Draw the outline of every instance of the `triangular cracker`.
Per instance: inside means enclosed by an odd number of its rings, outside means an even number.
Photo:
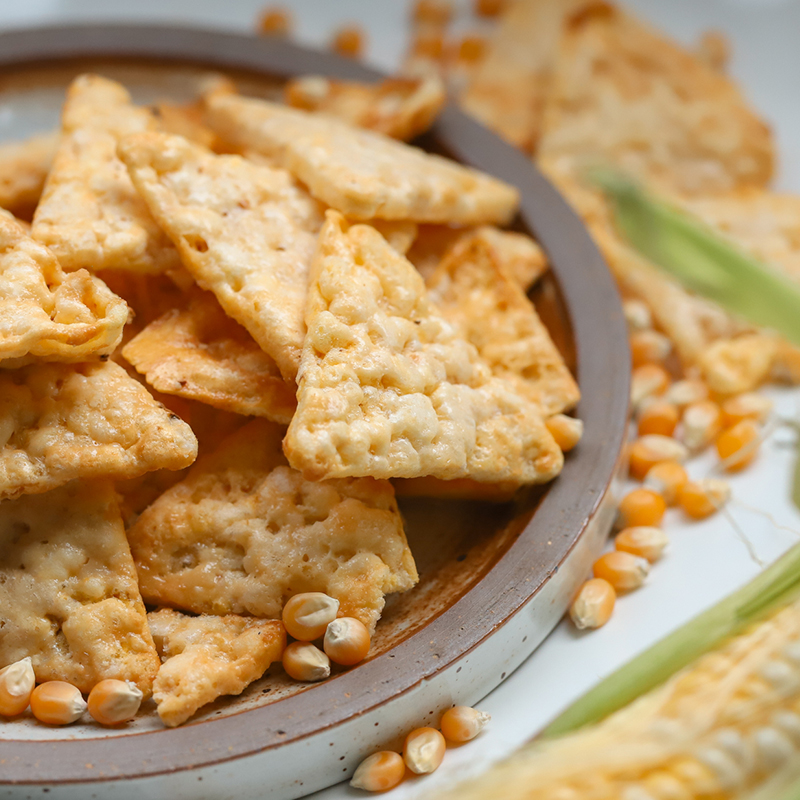
[[[15,359],[15,367],[20,365],[21,358],[57,361],[82,361],[110,354],[121,340],[124,326],[128,318],[128,308],[125,302],[114,294],[99,280],[83,270],[65,275],[51,252],[30,238],[20,224],[8,212],[0,211],[0,362],[9,367],[8,360]]]
[[[150,324],[123,348],[122,354],[147,380],[158,391],[200,401],[225,410],[248,416],[262,416],[288,425],[296,407],[295,388],[284,381],[274,360],[259,347],[246,330],[226,315],[212,294],[196,291],[186,309],[174,309]]]
[[[355,219],[406,219],[418,222],[463,224],[506,223],[514,216],[518,202],[518,192],[513,187],[485,174],[370,131],[358,129],[331,117],[301,111],[265,101],[226,93],[213,93],[207,97],[209,123],[224,138],[245,149],[256,151],[275,159],[307,186],[313,195],[326,204]]]
[[[50,493],[0,502],[0,666],[30,655],[38,682],[64,679],[86,693],[100,680],[111,678],[133,681],[148,695],[159,665],[137,584],[137,578],[112,485],[106,482],[73,482]]]
[[[518,391],[536,405],[545,417],[573,408],[579,400],[579,390],[564,361],[532,304],[523,291],[495,259],[491,246],[479,237],[464,237],[449,251],[427,283],[432,299],[445,318],[457,325],[491,369],[493,374],[513,381]]]
[[[59,133],[56,131],[33,136],[23,141],[0,144],[0,207],[10,211],[19,217],[30,219],[38,202],[58,145]]]
[[[382,610],[386,593],[406,590],[417,582],[417,573],[407,544],[391,484],[369,478],[319,483],[307,481],[287,464],[281,452],[282,427],[257,419],[228,438],[214,454],[200,458],[184,481],[169,489],[144,512],[128,533],[145,600],[202,613],[242,613],[278,619],[285,601],[296,593],[319,590],[339,599],[341,614],[355,617],[372,629]]]
[[[290,463],[312,479],[370,475],[378,478],[431,476],[447,479],[467,477],[486,482],[540,483],[552,479],[561,470],[563,456],[544,424],[537,408],[518,394],[512,384],[493,376],[476,351],[430,303],[420,274],[369,225],[348,225],[339,212],[329,211],[313,264],[307,311],[308,328],[299,380],[298,407],[283,445]]]
[[[166,726],[174,727],[183,723],[203,706],[224,695],[238,695],[251,683],[262,676],[271,663],[280,660],[286,643],[286,634],[281,621],[267,621],[233,615],[190,617],[170,609],[162,609],[148,614],[147,618],[159,653],[164,661],[155,679],[153,694],[159,716]]]
[[[64,269],[73,270],[82,267],[94,272],[104,269],[124,269],[152,273],[165,271],[180,266],[177,253],[150,215],[144,203],[135,191],[125,168],[115,154],[119,139],[128,134],[153,128],[156,122],[147,110],[132,106],[128,91],[118,83],[93,75],[81,75],[70,85],[62,117],[62,133],[57,153],[33,221],[33,237],[53,250]]]
[[[151,397],[145,388],[114,362],[97,364],[65,365],[39,364],[12,371],[0,371],[0,499],[16,497],[21,494],[45,492],[76,478],[102,477],[131,478],[159,468],[180,469],[191,463],[197,455],[197,442],[190,428]]]
[[[124,140],[118,149],[138,189],[158,222],[178,247],[184,264],[201,287],[213,292],[226,312],[243,326],[277,363],[286,379],[295,379],[304,334],[303,311],[305,303],[308,268],[322,220],[319,205],[284,171],[256,165],[236,155],[217,156],[179,137],[147,132]]]

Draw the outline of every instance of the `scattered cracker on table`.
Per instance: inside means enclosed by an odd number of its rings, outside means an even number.
[[[213,292],[227,313],[246,328],[262,348],[276,361],[283,375],[290,381],[296,376],[304,334],[304,313],[308,268],[322,221],[320,206],[284,171],[256,165],[237,155],[215,155],[180,137],[145,132],[122,141],[119,151],[150,210],[179,249],[184,264],[201,287]]]
[[[137,582],[137,577],[111,483],[104,482],[74,482],[44,495],[32,495],[0,503],[0,664],[8,664],[30,655],[38,682],[64,679],[86,693],[102,679],[112,678],[132,681],[148,695],[159,666]]]
[[[159,468],[181,469],[196,458],[197,442],[189,426],[154,400],[140,383],[129,377],[123,368],[113,362],[75,365],[37,364],[11,371],[0,371],[0,499],[12,498],[24,493],[46,492],[74,479],[98,477],[131,478]]]
[[[3,143],[0,147],[0,207],[11,212],[16,216],[26,219],[30,219],[41,195],[44,184],[52,164],[59,141],[59,131],[36,135],[22,141]]]
[[[339,213],[329,210],[312,268],[307,310],[308,327],[298,387],[298,407],[283,445],[290,463],[312,479],[370,475],[377,478],[434,476],[442,479],[471,478],[486,482],[541,483],[552,479],[562,468],[563,457],[534,405],[519,395],[511,383],[493,376],[474,348],[430,304],[423,280],[413,266],[368,225],[349,225]]]
[[[57,152],[33,220],[33,238],[52,249],[65,270],[85,268],[93,272],[109,268],[151,273],[163,272],[180,266],[177,252],[152,218],[144,202],[135,191],[125,168],[115,153],[119,139],[128,134],[153,128],[156,122],[147,110],[133,106],[126,88],[115,82],[95,75],[81,75],[70,85],[62,116],[62,132]]]
[[[285,382],[274,360],[260,348],[245,329],[226,315],[213,294],[195,291],[186,309],[174,309],[150,324],[122,349],[123,357],[139,371],[156,390],[207,403],[218,408],[247,416],[261,416],[285,424],[289,423],[296,407],[295,387]]]
[[[356,617],[372,630],[383,608],[385,594],[410,589],[418,579],[390,483],[371,479],[310,482],[286,465],[281,449],[282,427],[256,419],[226,440],[214,454],[200,458],[185,480],[169,489],[144,512],[128,533],[145,601],[211,614],[240,613],[278,619],[285,601],[298,592],[322,591],[339,600],[341,615]]]
[[[308,187],[310,192],[321,201],[355,219],[404,219],[420,222],[463,224],[506,223],[514,216],[518,202],[518,192],[514,187],[485,174],[370,131],[355,128],[337,119],[227,93],[212,93],[207,96],[208,123],[222,138],[244,149],[256,151],[275,159]]]
[[[82,361],[109,355],[120,341],[129,312],[126,303],[114,294],[99,280],[84,270],[65,274],[52,253],[29,237],[21,225],[8,212],[0,211],[0,363],[4,367],[21,365],[23,360]]]
[[[164,660],[155,679],[153,694],[160,720],[169,727],[179,726],[203,706],[224,695],[238,695],[251,683],[262,676],[271,663],[280,660],[286,643],[286,634],[281,621],[267,621],[233,615],[190,617],[170,609],[161,609],[146,616],[159,653]]]

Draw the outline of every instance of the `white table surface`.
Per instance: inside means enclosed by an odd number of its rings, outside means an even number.
[[[760,570],[737,534],[737,528],[746,534],[761,561],[768,564],[800,538],[800,513],[790,504],[789,491],[794,455],[792,430],[780,427],[768,438],[755,465],[731,480],[734,496],[728,516],[720,514],[704,522],[686,524],[677,511],[669,510],[664,527],[673,541],[666,557],[655,567],[645,588],[620,599],[610,624],[597,631],[581,634],[563,622],[537,651],[479,706],[493,716],[489,727],[476,741],[449,751],[443,765],[435,775],[409,781],[385,796],[391,800],[415,798],[481,770],[523,743],[557,713],[595,683],[662,636],[754,576]],[[776,186],[800,192],[800,56],[796,43],[800,25],[800,1],[772,0],[630,0],[627,5],[686,43],[696,41],[700,32],[710,27],[726,32],[733,45],[732,73],[743,85],[751,101],[775,128],[781,161]],[[23,3],[0,0],[0,28],[60,22],[117,20],[177,22],[248,31],[264,5],[256,0],[27,0]],[[406,43],[408,2],[404,0],[283,0],[296,17],[295,39],[306,44],[324,47],[335,27],[355,20],[367,31],[369,42],[367,61],[388,71],[398,64]],[[796,417],[800,411],[800,390],[770,389],[779,416]],[[342,784],[314,795],[315,800],[337,800],[364,795]],[[694,476],[706,476],[715,461],[710,455],[690,463],[689,470]],[[456,28],[466,30],[477,26],[468,13],[470,2],[461,2]]]

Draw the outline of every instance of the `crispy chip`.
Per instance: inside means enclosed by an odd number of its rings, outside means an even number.
[[[544,112],[538,155],[575,172],[596,161],[610,163],[679,191],[693,193],[728,190],[740,185],[766,186],[773,172],[774,149],[769,129],[746,104],[734,83],[687,51],[607,3],[593,3],[566,26]]]
[[[165,133],[182,136],[195,143],[213,150],[217,144],[217,140],[213,131],[204,124],[202,104],[197,102],[180,105],[163,101],[156,104],[154,111],[160,129]]]
[[[386,593],[407,590],[417,582],[417,573],[405,537],[391,484],[369,478],[326,482],[309,482],[287,465],[281,451],[282,427],[256,419],[226,440],[214,454],[200,458],[185,481],[171,488],[143,513],[128,534],[146,601],[212,614],[241,613],[275,619],[279,618],[285,601],[298,592],[323,591],[339,600],[342,615],[356,617],[372,629],[380,615]]]
[[[179,248],[184,264],[201,287],[213,292],[227,313],[246,328],[266,353],[274,358],[286,379],[293,380],[297,372],[304,333],[303,314],[306,294],[308,268],[322,220],[319,206],[285,171],[258,166],[236,155],[216,156],[182,138],[149,132],[125,139],[119,149],[135,183],[157,220]]]
[[[248,416],[262,416],[288,425],[296,407],[295,388],[284,381],[274,360],[259,347],[246,330],[228,317],[212,294],[196,291],[187,309],[171,311],[149,325],[122,349],[123,355],[147,380],[158,391],[193,399],[229,411]]]
[[[427,130],[433,123],[446,101],[444,85],[436,75],[423,78],[395,78],[372,84],[337,80],[320,76],[306,76],[288,81],[284,91],[286,102],[291,106],[312,112],[321,112],[335,116],[355,126],[376,131],[392,138],[409,141]]]
[[[375,219],[367,222],[381,233],[381,234],[398,253],[405,255],[413,245],[418,233],[418,227],[415,223],[407,221],[390,221]]]
[[[150,215],[145,204],[135,191],[125,168],[116,155],[117,141],[127,134],[152,128],[156,124],[150,113],[131,104],[128,92],[118,83],[93,75],[84,75],[77,78],[69,88],[62,118],[62,134],[57,153],[33,221],[33,237],[51,248],[66,271],[84,267],[92,272],[107,269],[124,269],[150,273],[162,272],[180,266],[177,253]]]
[[[20,142],[11,142],[0,145],[0,207],[9,210],[17,216],[30,219],[38,202],[55,154],[59,139],[59,132],[54,132],[37,135]]]
[[[179,469],[191,463],[196,456],[197,442],[189,427],[155,401],[141,384],[130,378],[120,366],[110,362],[101,364],[62,365],[39,364],[0,373],[0,499],[12,498],[24,493],[45,492],[76,478],[102,477],[130,478],[158,468]]]
[[[450,250],[428,282],[431,298],[446,319],[458,326],[468,341],[475,345],[481,358],[488,364],[493,374],[513,382],[518,392],[536,405],[545,417],[573,408],[579,400],[579,390],[564,361],[532,304],[523,291],[498,263],[489,244],[478,237],[465,237]]]
[[[5,665],[30,655],[38,681],[65,680],[87,693],[98,681],[109,678],[133,681],[148,695],[159,664],[137,584],[137,577],[112,487],[106,482],[75,482],[44,495],[29,496],[0,503],[0,664]]]
[[[163,609],[150,613],[147,617],[158,650],[164,661],[156,677],[153,692],[159,716],[166,726],[172,727],[182,724],[203,706],[224,695],[238,695],[251,683],[261,677],[270,664],[281,659],[286,640],[285,629],[280,621],[265,621],[233,615],[189,617],[170,609]]]
[[[313,195],[326,204],[355,219],[406,219],[418,222],[463,224],[506,223],[514,216],[518,202],[518,192],[513,187],[487,175],[372,132],[355,128],[339,120],[323,115],[317,115],[260,100],[219,93],[207,97],[209,124],[224,138],[242,147],[274,158],[307,186]]]
[[[33,240],[9,213],[0,211],[0,360],[5,367],[12,358],[16,367],[22,360],[81,361],[110,354],[121,340],[124,326],[128,318],[128,308],[124,301],[115,295],[99,280],[84,270],[65,274],[50,251]]]
[[[312,270],[307,313],[308,333],[305,341],[298,391],[298,407],[283,446],[291,464],[312,479],[370,475],[378,478],[431,476],[447,479],[468,477],[484,482],[540,483],[552,479],[561,469],[564,457],[547,430],[536,407],[518,394],[513,384],[492,375],[472,344],[462,340],[453,326],[444,320],[429,302],[422,278],[374,229],[366,225],[348,226],[342,215],[329,210]]]

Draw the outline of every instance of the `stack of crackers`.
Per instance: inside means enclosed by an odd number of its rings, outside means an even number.
[[[558,476],[564,456],[545,423],[578,403],[579,389],[525,292],[547,266],[540,248],[527,236],[500,229],[514,218],[519,198],[513,186],[401,142],[430,125],[444,96],[424,81],[396,81],[373,87],[328,86],[306,110],[241,96],[222,79],[189,106],[136,107],[123,85],[96,75],[81,75],[69,86],[59,133],[2,150],[0,294],[0,667],[30,655],[38,681],[65,679],[87,693],[102,678],[129,680],[154,699],[164,724],[178,725],[219,695],[239,693],[281,657],[286,637],[280,618],[284,603],[297,592],[322,591],[340,601],[340,615],[357,618],[373,632],[388,593],[408,590],[419,580],[394,493],[499,497]]]

